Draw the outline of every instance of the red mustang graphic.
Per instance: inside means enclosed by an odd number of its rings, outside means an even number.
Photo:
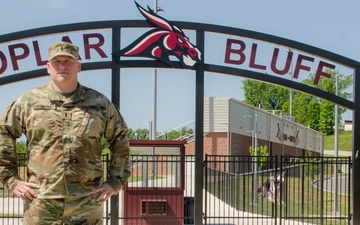
[[[113,53],[113,56],[118,57],[122,56],[133,57],[144,57],[151,58],[162,61],[172,67],[174,66],[169,58],[172,55],[178,58],[183,67],[191,68],[201,60],[201,53],[196,46],[192,45],[181,29],[156,14],[148,7],[147,11],[136,2],[135,3],[139,10],[149,23],[156,27],[156,28],[147,32],[127,47],[117,52]]]

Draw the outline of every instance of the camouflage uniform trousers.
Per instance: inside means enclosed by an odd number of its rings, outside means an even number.
[[[37,198],[31,203],[25,203],[24,207],[25,209],[23,221],[23,225],[61,225],[65,224],[68,225],[102,225],[103,206],[103,202],[96,202],[97,195],[90,195],[90,196],[75,198],[47,199],[41,199]]]

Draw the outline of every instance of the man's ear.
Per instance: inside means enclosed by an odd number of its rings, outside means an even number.
[[[47,73],[50,74],[50,62],[48,61],[46,65],[47,65]]]

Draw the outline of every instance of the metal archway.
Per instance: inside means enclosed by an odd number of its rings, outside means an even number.
[[[224,74],[249,78],[278,85],[307,93],[322,98],[349,109],[353,111],[353,138],[352,142],[353,146],[352,155],[353,162],[352,169],[352,199],[353,211],[352,218],[353,224],[360,224],[360,193],[356,191],[360,189],[360,160],[359,156],[360,144],[360,139],[355,137],[360,136],[360,62],[308,45],[287,39],[275,36],[247,30],[222,26],[198,23],[175,21],[170,21],[183,29],[195,31],[196,35],[196,45],[204,54],[205,46],[205,34],[208,32],[250,38],[278,45],[284,46],[314,55],[345,66],[352,69],[354,74],[353,101],[350,101],[329,93],[295,82],[272,76],[260,76],[264,73],[206,63],[202,56],[202,63],[196,65],[195,69],[196,77],[195,107],[196,116],[195,133],[196,137],[203,137],[204,76],[205,72],[210,72]],[[145,21],[131,20],[121,20],[117,21],[112,21],[92,22],[69,24],[47,27],[16,32],[0,36],[0,44],[33,37],[77,31],[100,29],[111,29],[112,38],[111,50],[115,52],[120,50],[121,30],[125,28],[146,28],[151,27]],[[160,62],[152,60],[120,60],[120,65],[111,59],[107,61],[82,63],[82,71],[101,69],[111,69],[112,73],[112,100],[114,104],[120,106],[120,81],[121,69],[128,68],[168,68],[168,66]],[[0,72],[0,85],[43,76],[47,74],[45,69],[39,69],[15,74],[15,75],[1,77]],[[201,179],[196,179],[195,188],[195,224],[202,224],[202,194],[203,184]],[[203,172],[202,168],[203,160],[203,138],[197,138],[195,142],[195,161],[196,167],[195,176],[203,177]],[[117,224],[118,210],[111,213],[111,224]],[[182,69],[180,62],[173,62],[175,69]],[[114,197],[111,202],[112,207],[118,207],[118,203]],[[5,55],[1,51],[0,58]]]

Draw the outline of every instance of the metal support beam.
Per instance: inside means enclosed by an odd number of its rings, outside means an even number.
[[[352,214],[352,224],[355,225],[360,224],[360,191],[359,193],[360,187],[360,137],[360,99],[360,66],[354,69],[354,85],[353,90],[354,96],[354,100],[356,107],[353,113],[353,131],[352,135],[353,147],[352,160],[353,158],[352,171],[352,203],[353,207]]]
[[[202,62],[196,66],[196,79],[195,102],[195,178],[196,176],[195,183],[194,210],[194,221],[196,225],[201,225],[203,221],[203,211],[202,213],[203,205],[203,160],[204,155],[203,150],[203,140],[204,130],[203,132],[204,124],[203,118],[204,110],[204,72],[203,55],[202,57]],[[204,54],[204,31],[197,31],[196,35],[197,41],[197,46],[200,51]]]
[[[116,63],[114,59],[112,61],[111,74],[112,72],[111,85],[112,90],[111,93],[111,100],[113,104],[115,104],[120,110],[120,66]],[[115,195],[117,196],[112,196],[110,199],[110,206],[111,204],[110,211],[110,224],[113,225],[118,225],[119,223],[119,195]],[[112,31],[112,52],[116,52],[116,51],[120,50],[120,29],[118,28],[113,28]]]

